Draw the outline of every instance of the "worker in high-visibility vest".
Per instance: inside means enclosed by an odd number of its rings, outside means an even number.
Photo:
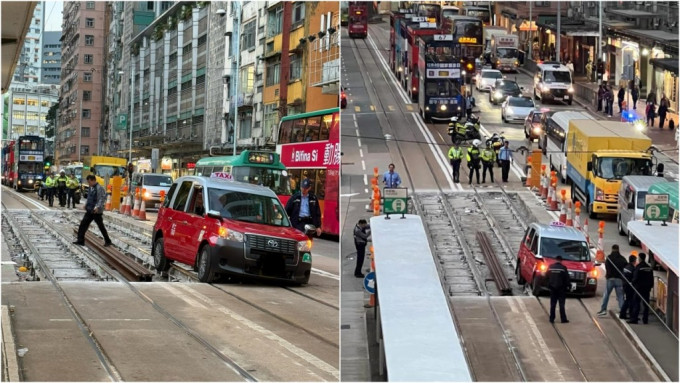
[[[47,177],[45,181],[45,185],[47,193],[47,197],[50,208],[51,207],[53,206],[54,196],[55,186],[56,182],[54,178],[53,177],[52,173],[48,173]]]
[[[68,194],[67,197],[67,208],[70,206],[75,209],[75,195],[80,186],[80,183],[74,174],[70,173],[66,185]]]
[[[453,169],[452,168],[453,174],[453,179],[455,183],[459,183],[460,166],[463,156],[463,151],[460,147],[459,142],[455,142],[451,148],[449,149],[448,156]]]

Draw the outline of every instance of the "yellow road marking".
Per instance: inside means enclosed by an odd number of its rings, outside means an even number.
[[[371,111],[375,111],[375,107],[372,105],[369,106],[369,107]]]
[[[407,110],[412,111],[414,110],[413,106],[409,104],[407,105],[406,106]]]
[[[355,112],[357,112],[357,113],[361,111],[361,108],[358,106],[353,107],[355,108]]]
[[[388,105],[388,109],[391,111],[396,111],[396,108],[392,105]]]

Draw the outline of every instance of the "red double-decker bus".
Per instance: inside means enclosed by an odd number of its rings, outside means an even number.
[[[350,38],[355,38],[357,37],[366,38],[368,34],[368,7],[366,2],[354,2],[349,4],[349,9],[348,32]]]
[[[8,186],[12,186],[15,176],[13,170],[13,165],[15,161],[15,149],[15,141],[9,141],[9,143],[2,148],[2,184]]]
[[[408,47],[407,61],[405,63],[405,74],[402,81],[402,85],[408,92],[413,102],[418,102],[419,80],[419,72],[418,68],[419,52],[419,41],[420,37],[428,36],[432,36],[436,34],[441,33],[437,27],[437,24],[432,22],[422,22],[408,26],[407,31],[408,35],[407,39]]]
[[[277,152],[288,173],[291,189],[293,193],[299,190],[301,181],[308,178],[312,183],[312,190],[319,199],[322,216],[322,229],[325,234],[339,235],[339,180],[340,158],[340,108],[332,108],[282,118],[279,127]]]

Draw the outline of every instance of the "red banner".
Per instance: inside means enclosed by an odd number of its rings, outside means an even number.
[[[281,145],[281,162],[288,168],[316,168],[339,169],[340,161],[340,150],[339,143],[335,143],[327,141],[312,142],[289,144]]]

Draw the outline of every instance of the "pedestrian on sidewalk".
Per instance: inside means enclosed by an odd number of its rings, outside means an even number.
[[[657,101],[656,92],[654,88],[652,88],[647,97],[647,103],[651,103],[655,105],[657,104]]]
[[[354,276],[358,278],[364,278],[364,274],[361,272],[365,256],[365,251],[368,241],[370,241],[370,236],[367,232],[370,228],[370,227],[365,219],[360,219],[354,229],[354,237],[355,247],[357,251],[357,257],[355,269]]]
[[[454,142],[453,146],[449,149],[448,156],[450,160],[452,167],[452,173],[454,183],[459,183],[460,165],[462,160],[463,152],[460,146],[459,142]]]
[[[637,251],[632,251],[628,259],[628,262],[624,268],[623,272],[624,280],[624,293],[625,297],[623,306],[622,306],[620,311],[619,318],[625,320],[629,319],[629,315],[632,311],[632,305],[634,298],[635,293],[632,286],[632,283],[635,266],[635,263],[637,259]]]
[[[659,129],[663,129],[666,118],[667,113],[669,104],[669,100],[666,97],[665,93],[664,92],[660,101],[658,110],[659,120]]]
[[[401,180],[399,175],[395,170],[395,165],[392,163],[388,165],[388,171],[384,173],[383,178],[383,182],[386,188],[397,188],[401,184]]]
[[[618,93],[618,105],[620,110],[620,114],[622,114],[623,110],[623,104],[625,96],[625,89],[623,85],[622,85],[619,90]]]
[[[549,266],[548,270],[549,276],[548,284],[550,291],[550,314],[549,319],[550,323],[554,323],[555,317],[555,305],[559,302],[560,315],[562,323],[569,323],[566,314],[565,305],[567,289],[569,285],[569,276],[567,268],[562,263],[563,258],[559,254],[555,259],[556,262]]]
[[[507,183],[508,179],[510,166],[512,159],[512,151],[509,147],[509,142],[505,140],[504,146],[499,150],[499,154],[498,158],[501,162],[502,174],[502,182]]]
[[[106,200],[106,192],[102,186],[97,182],[95,174],[89,174],[86,179],[89,186],[88,196],[85,208],[86,212],[81,222],[78,231],[77,240],[73,243],[81,246],[85,245],[84,240],[85,235],[92,221],[95,221],[105,241],[104,246],[108,247],[112,244],[103,222],[103,213]]]
[[[613,114],[614,93],[612,88],[605,85],[606,94],[605,97],[607,108],[606,107],[606,112],[607,116],[611,118]]]
[[[603,102],[605,98],[605,92],[604,85],[602,84],[600,84],[598,89],[597,96],[598,105],[597,110],[599,112],[603,110]]]
[[[616,291],[617,302],[621,311],[624,303],[623,278],[623,271],[626,265],[626,259],[620,254],[618,245],[614,243],[612,250],[605,263],[606,271],[606,291],[603,297],[601,307],[597,315],[602,317],[607,316],[607,308],[610,295],[612,290]]]
[[[653,127],[655,116],[655,104],[651,102],[648,102],[646,108],[647,127]]]
[[[631,94],[633,101],[633,109],[636,110],[637,100],[638,102],[639,96],[639,89],[637,86],[633,86],[633,88],[631,92]]]
[[[637,265],[634,270],[633,279],[633,286],[635,292],[631,316],[627,323],[633,324],[637,324],[639,320],[640,304],[644,305],[642,318],[643,324],[647,324],[648,320],[650,304],[650,292],[654,283],[653,269],[645,262],[646,258],[646,253],[639,253]]]

